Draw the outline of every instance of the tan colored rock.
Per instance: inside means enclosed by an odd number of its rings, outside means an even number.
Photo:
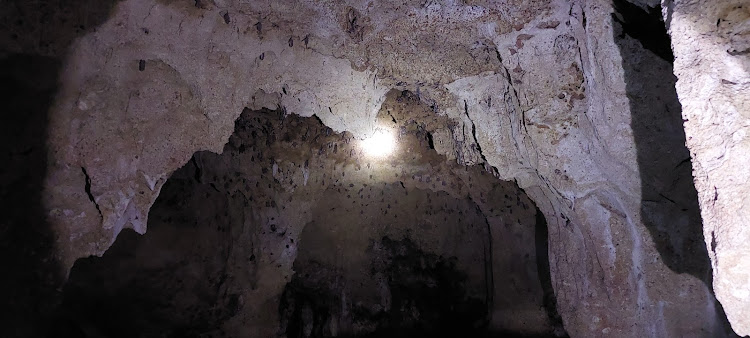
[[[654,185],[663,177],[643,177],[644,166],[632,117],[634,102],[656,108],[661,90],[628,87],[636,83],[659,83],[660,78],[635,77],[623,68],[627,62],[649,74],[669,74],[669,64],[630,38],[618,36],[612,5],[599,1],[412,2],[395,1],[365,2],[200,1],[201,7],[182,1],[125,0],[117,5],[107,22],[72,44],[50,126],[50,173],[47,179],[47,203],[65,270],[79,257],[102,254],[124,227],[146,232],[146,217],[166,178],[199,150],[222,151],[243,108],[282,107],[288,113],[318,117],[335,131],[347,131],[360,138],[370,133],[377,123],[376,115],[389,89],[410,90],[436,114],[451,122],[433,130],[438,152],[463,164],[487,164],[503,179],[517,181],[544,213],[549,224],[551,273],[561,315],[572,336],[687,336],[724,334],[710,290],[703,282],[700,268],[682,270],[668,251],[674,249],[678,260],[701,253],[690,243],[665,243],[655,236],[672,235],[677,225],[695,226],[700,218],[681,209],[683,191]],[[684,159],[681,152],[663,154],[651,170],[667,174]],[[281,282],[283,275],[277,270],[273,276],[269,283]],[[668,111],[675,102],[669,102],[653,110]],[[652,211],[643,206],[653,200]]]
[[[747,135],[750,131],[750,9],[746,1],[714,1],[702,3],[676,0],[664,2],[664,17],[668,24],[675,56],[675,73],[678,79],[677,90],[683,109],[683,115],[688,147],[694,160],[693,165],[695,182],[699,198],[704,225],[703,231],[713,269],[713,286],[717,299],[721,302],[734,331],[741,335],[750,335],[750,248],[747,244],[750,239],[750,229],[747,224],[750,219],[750,156],[750,140]]]
[[[131,228],[144,233],[147,213],[161,186],[171,172],[186,162],[195,151],[207,148],[219,152],[232,130],[233,122],[244,106],[264,105],[283,104],[287,109],[307,116],[315,114],[338,128],[365,133],[386,90],[373,82],[373,73],[353,71],[347,61],[324,56],[301,44],[290,48],[287,39],[266,37],[260,40],[254,32],[239,34],[236,30],[239,26],[253,27],[247,16],[237,15],[231,26],[225,23],[219,10],[205,11],[175,3],[170,5],[132,1],[119,3],[110,20],[93,33],[74,44],[62,79],[64,86],[52,113],[50,140],[53,170],[48,180],[50,216],[64,244],[60,246],[63,265],[70,266],[76,257],[103,253],[122,228]],[[88,180],[94,203],[88,202],[86,194],[80,190]],[[345,122],[336,116],[348,112],[349,119]],[[269,100],[267,93],[280,93]],[[88,228],[81,224],[102,224]],[[96,207],[101,211],[103,218],[97,215]]]

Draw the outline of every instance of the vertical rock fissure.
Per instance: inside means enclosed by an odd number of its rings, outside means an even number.
[[[621,25],[622,31],[620,38],[625,34],[639,41],[644,48],[652,52],[664,60],[670,63],[674,63],[674,56],[671,47],[670,38],[666,30],[662,19],[661,6],[650,7],[644,9],[625,0],[615,0],[614,2],[616,13],[612,13],[613,20]]]
[[[552,282],[549,259],[549,243],[548,226],[545,218],[542,212],[537,208],[536,212],[535,235],[536,264],[540,283],[543,290],[543,302],[547,315],[555,330],[554,334],[558,337],[568,336],[567,332],[565,331],[563,321],[557,309],[557,301]]]
[[[84,188],[87,195],[89,199],[94,205],[98,213],[100,218],[103,219],[103,216],[100,207],[96,201],[91,191],[91,179],[85,168],[86,167],[81,167],[82,173],[84,174],[85,178],[85,184]]]
[[[464,113],[467,118],[471,124],[471,131],[475,149],[482,160],[485,166],[489,165],[487,160],[484,154],[483,154],[479,140],[477,136],[476,127],[475,123],[468,113],[468,105],[465,99],[464,102]]]
[[[491,319],[492,313],[494,306],[494,299],[495,289],[494,285],[493,252],[493,247],[492,243],[493,241],[492,228],[489,222],[488,222],[486,214],[482,211],[478,204],[476,208],[477,213],[483,215],[484,223],[486,230],[487,239],[483,246],[485,246],[483,254],[484,255],[483,259],[485,274],[485,286],[486,292],[485,299],[487,310],[488,319]]]

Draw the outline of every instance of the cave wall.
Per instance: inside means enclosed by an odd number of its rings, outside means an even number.
[[[266,107],[304,116],[316,115],[336,132],[348,131],[359,138],[371,131],[389,89],[411,90],[427,107],[419,112],[444,118],[432,131],[436,151],[461,164],[484,164],[499,178],[517,181],[544,214],[549,224],[551,279],[565,325],[572,336],[609,334],[642,336],[724,334],[721,311],[711,293],[708,270],[700,264],[701,249],[690,230],[699,225],[685,181],[685,151],[659,150],[660,136],[680,134],[670,117],[678,109],[668,90],[671,65],[635,35],[624,32],[623,9],[601,1],[465,1],[461,3],[413,2],[341,3],[122,0],[81,29],[81,39],[62,39],[61,46],[42,44],[35,34],[16,34],[15,39],[3,39],[4,51],[66,54],[57,97],[50,112],[48,169],[43,197],[63,275],[78,257],[104,253],[124,227],[145,233],[148,213],[166,179],[198,150],[221,151],[243,106],[255,109]],[[638,1],[641,9],[656,5],[651,1]],[[677,183],[662,187],[654,184],[666,180]]]
[[[744,1],[713,1],[704,3],[677,0],[663,2],[663,15],[671,36],[675,57],[676,88],[683,108],[682,113],[688,146],[693,159],[693,173],[704,223],[703,234],[713,270],[713,286],[716,296],[723,306],[734,331],[741,335],[750,335],[750,250],[747,245],[750,235],[747,224],[750,219],[750,200],[747,196],[750,177],[748,153],[750,146],[747,135],[750,118],[750,73],[750,5]]]
[[[550,335],[564,333],[549,292],[548,265],[538,263],[537,255],[548,250],[545,234],[537,241],[539,227],[547,227],[535,206],[515,183],[498,180],[481,166],[466,167],[446,160],[432,149],[423,123],[395,118],[398,107],[418,107],[420,100],[393,92],[382,109],[400,131],[398,155],[389,160],[374,161],[363,156],[362,150],[349,133],[337,134],[314,118],[303,118],[278,111],[244,111],[236,123],[236,130],[221,154],[200,152],[170,177],[149,214],[149,231],[144,237],[125,231],[103,256],[78,260],[72,269],[56,331],[94,333],[117,337],[173,335],[262,336],[314,337],[380,335],[429,335],[480,334]]]

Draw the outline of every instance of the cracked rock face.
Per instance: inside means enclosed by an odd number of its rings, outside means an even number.
[[[702,4],[676,0],[664,2],[664,16],[667,21],[675,54],[675,74],[678,78],[677,90],[683,109],[683,117],[688,147],[694,160],[693,169],[704,224],[703,233],[713,268],[713,286],[718,299],[724,307],[733,329],[740,335],[750,335],[750,250],[747,245],[750,235],[747,224],[750,219],[750,200],[748,196],[750,177],[748,153],[750,149],[748,134],[750,123],[750,7],[744,1],[718,1]]]
[[[68,5],[47,0],[37,11],[21,0],[3,15],[11,36],[2,36],[3,58],[26,54],[50,56],[61,61],[55,100],[50,100],[48,124],[40,135],[47,135],[40,187],[48,235],[44,250],[27,250],[53,261],[44,268],[66,275],[78,258],[104,254],[124,228],[145,234],[152,223],[166,229],[198,220],[219,227],[204,240],[221,241],[229,230],[231,240],[261,246],[227,249],[229,259],[182,271],[186,276],[201,271],[217,278],[193,286],[200,298],[191,304],[228,307],[221,311],[193,313],[211,322],[236,333],[247,320],[275,335],[279,326],[295,333],[367,332],[378,310],[407,303],[419,312],[426,306],[393,296],[396,289],[409,290],[417,285],[401,276],[423,276],[399,260],[403,251],[424,261],[423,271],[451,276],[442,286],[473,314],[478,298],[491,328],[529,333],[558,332],[560,319],[571,336],[731,336],[722,308],[712,294],[712,282],[738,333],[747,332],[741,325],[744,310],[743,227],[729,227],[742,221],[742,179],[725,173],[744,173],[741,153],[747,60],[743,9],[726,0],[710,7],[714,17],[697,15],[700,6],[684,0],[665,3],[665,15],[673,40],[673,57],[657,1],[550,0],[546,1],[338,1],[124,0]],[[332,257],[281,240],[323,240],[345,226],[326,203],[350,198],[332,187],[337,179],[364,186],[365,163],[349,163],[346,150],[379,126],[395,124],[400,133],[412,135],[430,148],[429,169],[407,163],[407,155],[374,175],[381,193],[397,194],[400,180],[417,197],[480,209],[492,233],[470,232],[450,239],[494,243],[494,230],[510,220],[490,215],[505,203],[493,184],[512,180],[537,209],[548,233],[548,253],[531,255],[525,243],[539,242],[528,229],[542,222],[527,209],[509,256],[542,258],[549,268],[526,270],[528,266],[500,265],[522,280],[538,280],[523,302],[478,288],[476,267],[466,263],[481,252],[437,246],[444,234],[421,229],[425,220],[411,220],[412,226],[431,240],[422,242],[413,234],[381,229],[332,237],[355,243],[360,256]],[[303,137],[294,146],[272,151],[279,163],[268,162],[270,149],[302,135],[268,141],[258,163],[236,171],[275,179],[261,189],[278,214],[224,215],[217,210],[239,211],[253,196],[216,197],[207,208],[217,221],[196,214],[175,223],[152,218],[169,212],[151,208],[169,180],[199,180],[187,188],[192,196],[242,190],[226,180],[208,177],[202,161],[214,163],[212,170],[230,170],[247,137],[232,136],[236,121],[254,122],[243,116],[266,108],[277,112],[272,124],[316,118],[345,144],[319,150],[337,164],[321,170],[303,162],[300,151],[322,146]],[[366,293],[360,310],[372,315],[359,323],[346,316],[352,308],[328,303],[345,298],[331,287],[356,283],[354,265],[372,267],[373,280],[389,275],[393,283],[374,284],[367,290],[388,289],[392,298]],[[253,258],[253,249],[277,255],[260,259],[225,283],[222,270]],[[321,180],[320,193],[331,200],[285,199]],[[110,255],[123,255],[139,241],[130,233]],[[509,321],[497,304],[518,303],[517,321]],[[481,183],[466,183],[465,168],[488,175]],[[277,237],[271,217],[291,225],[283,237]],[[464,181],[452,188],[447,180],[434,181],[432,171]],[[323,272],[308,277],[291,273],[315,265]],[[257,313],[283,298],[285,311]],[[317,205],[328,207],[332,214],[311,216]],[[214,294],[217,285],[233,285],[237,290]],[[307,298],[311,292],[331,295],[326,301]],[[221,228],[249,218],[256,223]],[[168,196],[180,193],[179,184],[172,183]],[[335,328],[309,318],[344,324]],[[2,183],[23,180],[24,175],[11,176]],[[400,178],[411,170],[431,172]],[[478,224],[467,215],[463,228]],[[556,308],[560,318],[540,310]],[[438,190],[451,196],[428,197]],[[20,82],[21,73],[5,76]],[[460,323],[476,323],[471,315]]]

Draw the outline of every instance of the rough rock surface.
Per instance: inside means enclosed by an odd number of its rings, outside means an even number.
[[[358,143],[349,133],[336,134],[313,118],[283,117],[283,111],[244,111],[236,124],[236,129],[221,155],[202,151],[170,178],[150,214],[148,234],[140,238],[131,232],[124,233],[102,257],[77,261],[67,284],[58,332],[88,331],[108,336],[211,335],[234,337],[270,337],[285,333],[287,337],[377,336],[449,336],[500,333],[553,336],[555,332],[562,334],[548,277],[546,223],[528,197],[512,182],[502,182],[478,166],[466,167],[447,161],[431,149],[426,128],[412,119],[393,118],[400,130],[398,156],[378,162],[364,158]],[[389,96],[414,109],[420,102],[403,95]]]
[[[664,16],[669,28],[675,55],[675,73],[677,77],[677,91],[682,105],[687,144],[693,158],[693,172],[704,223],[703,233],[713,268],[713,285],[716,296],[723,306],[734,331],[741,335],[750,335],[750,248],[747,244],[750,240],[750,197],[750,156],[750,54],[750,5],[745,1],[713,1],[704,3],[677,0],[664,2]]]
[[[84,35],[65,48],[75,34],[60,34],[62,46],[54,46],[56,30],[39,29],[37,34],[18,34],[1,40],[7,52],[66,55],[55,104],[50,111],[47,174],[43,196],[61,270],[66,273],[78,257],[103,254],[125,227],[145,233],[148,212],[168,177],[198,150],[221,151],[242,109],[276,108],[306,117],[314,115],[337,132],[349,131],[356,139],[368,135],[379,121],[377,114],[390,89],[409,90],[425,105],[417,113],[440,117],[430,130],[435,149],[449,160],[468,165],[483,164],[500,179],[515,180],[541,210],[549,224],[549,257],[551,280],[566,329],[572,336],[724,336],[723,313],[711,293],[705,247],[699,231],[701,225],[689,176],[689,157],[682,146],[679,106],[674,95],[670,60],[664,58],[664,41],[652,41],[639,27],[660,27],[652,21],[639,19],[654,1],[618,2],[619,8],[603,1],[380,1],[211,1],[126,0],[114,3],[109,17],[79,25]]]

